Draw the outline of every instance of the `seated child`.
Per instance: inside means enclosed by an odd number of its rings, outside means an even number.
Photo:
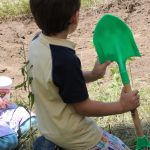
[[[31,113],[31,117],[28,111],[23,107],[19,106],[14,103],[11,103],[7,96],[5,96],[9,93],[0,90],[0,150],[13,150],[17,147],[18,141],[18,137],[26,133],[30,130],[30,117],[31,119],[31,126],[34,127],[36,126],[36,118],[34,113]]]

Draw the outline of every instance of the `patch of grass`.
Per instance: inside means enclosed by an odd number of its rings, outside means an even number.
[[[81,0],[81,3],[83,7],[91,7],[95,6],[99,3],[103,3],[103,0]]]
[[[0,3],[0,17],[1,19],[6,18],[14,17],[22,15],[26,15],[30,13],[29,2],[28,0],[12,0],[14,1],[10,0],[1,0]]]
[[[0,3],[0,19],[8,18],[13,17],[27,15],[31,14],[30,13],[29,0],[12,0],[14,1],[10,0],[1,0]],[[95,7],[98,3],[102,3],[104,1],[102,0],[81,0],[81,3],[83,7]]]
[[[106,79],[101,79],[88,85],[88,89],[90,93],[90,94],[93,98],[94,99],[102,100],[106,102],[110,102],[113,101],[118,98],[119,95],[121,91],[121,88],[120,88],[122,85],[119,73],[118,67],[113,67],[110,69],[111,73],[111,78],[113,78],[109,81],[104,80]]]

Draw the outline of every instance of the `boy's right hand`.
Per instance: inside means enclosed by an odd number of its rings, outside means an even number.
[[[132,92],[125,93],[124,89],[123,87],[120,98],[120,103],[124,113],[125,112],[131,111],[135,109],[139,106],[140,106],[140,101],[139,103],[140,97],[139,95],[138,92],[139,94],[138,90],[130,91]]]

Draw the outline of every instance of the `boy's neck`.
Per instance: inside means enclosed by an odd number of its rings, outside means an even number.
[[[52,37],[57,38],[63,39],[67,39],[68,33],[68,31],[65,31],[58,33],[54,35],[52,35]]]

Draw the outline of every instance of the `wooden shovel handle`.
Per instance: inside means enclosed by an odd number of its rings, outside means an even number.
[[[134,123],[136,134],[139,138],[140,137],[144,136],[143,129],[142,131],[141,121],[140,121],[137,109],[136,109],[132,111],[131,112],[132,118]],[[126,93],[127,93],[132,91],[131,86],[129,83],[128,85],[124,85],[124,89]]]

